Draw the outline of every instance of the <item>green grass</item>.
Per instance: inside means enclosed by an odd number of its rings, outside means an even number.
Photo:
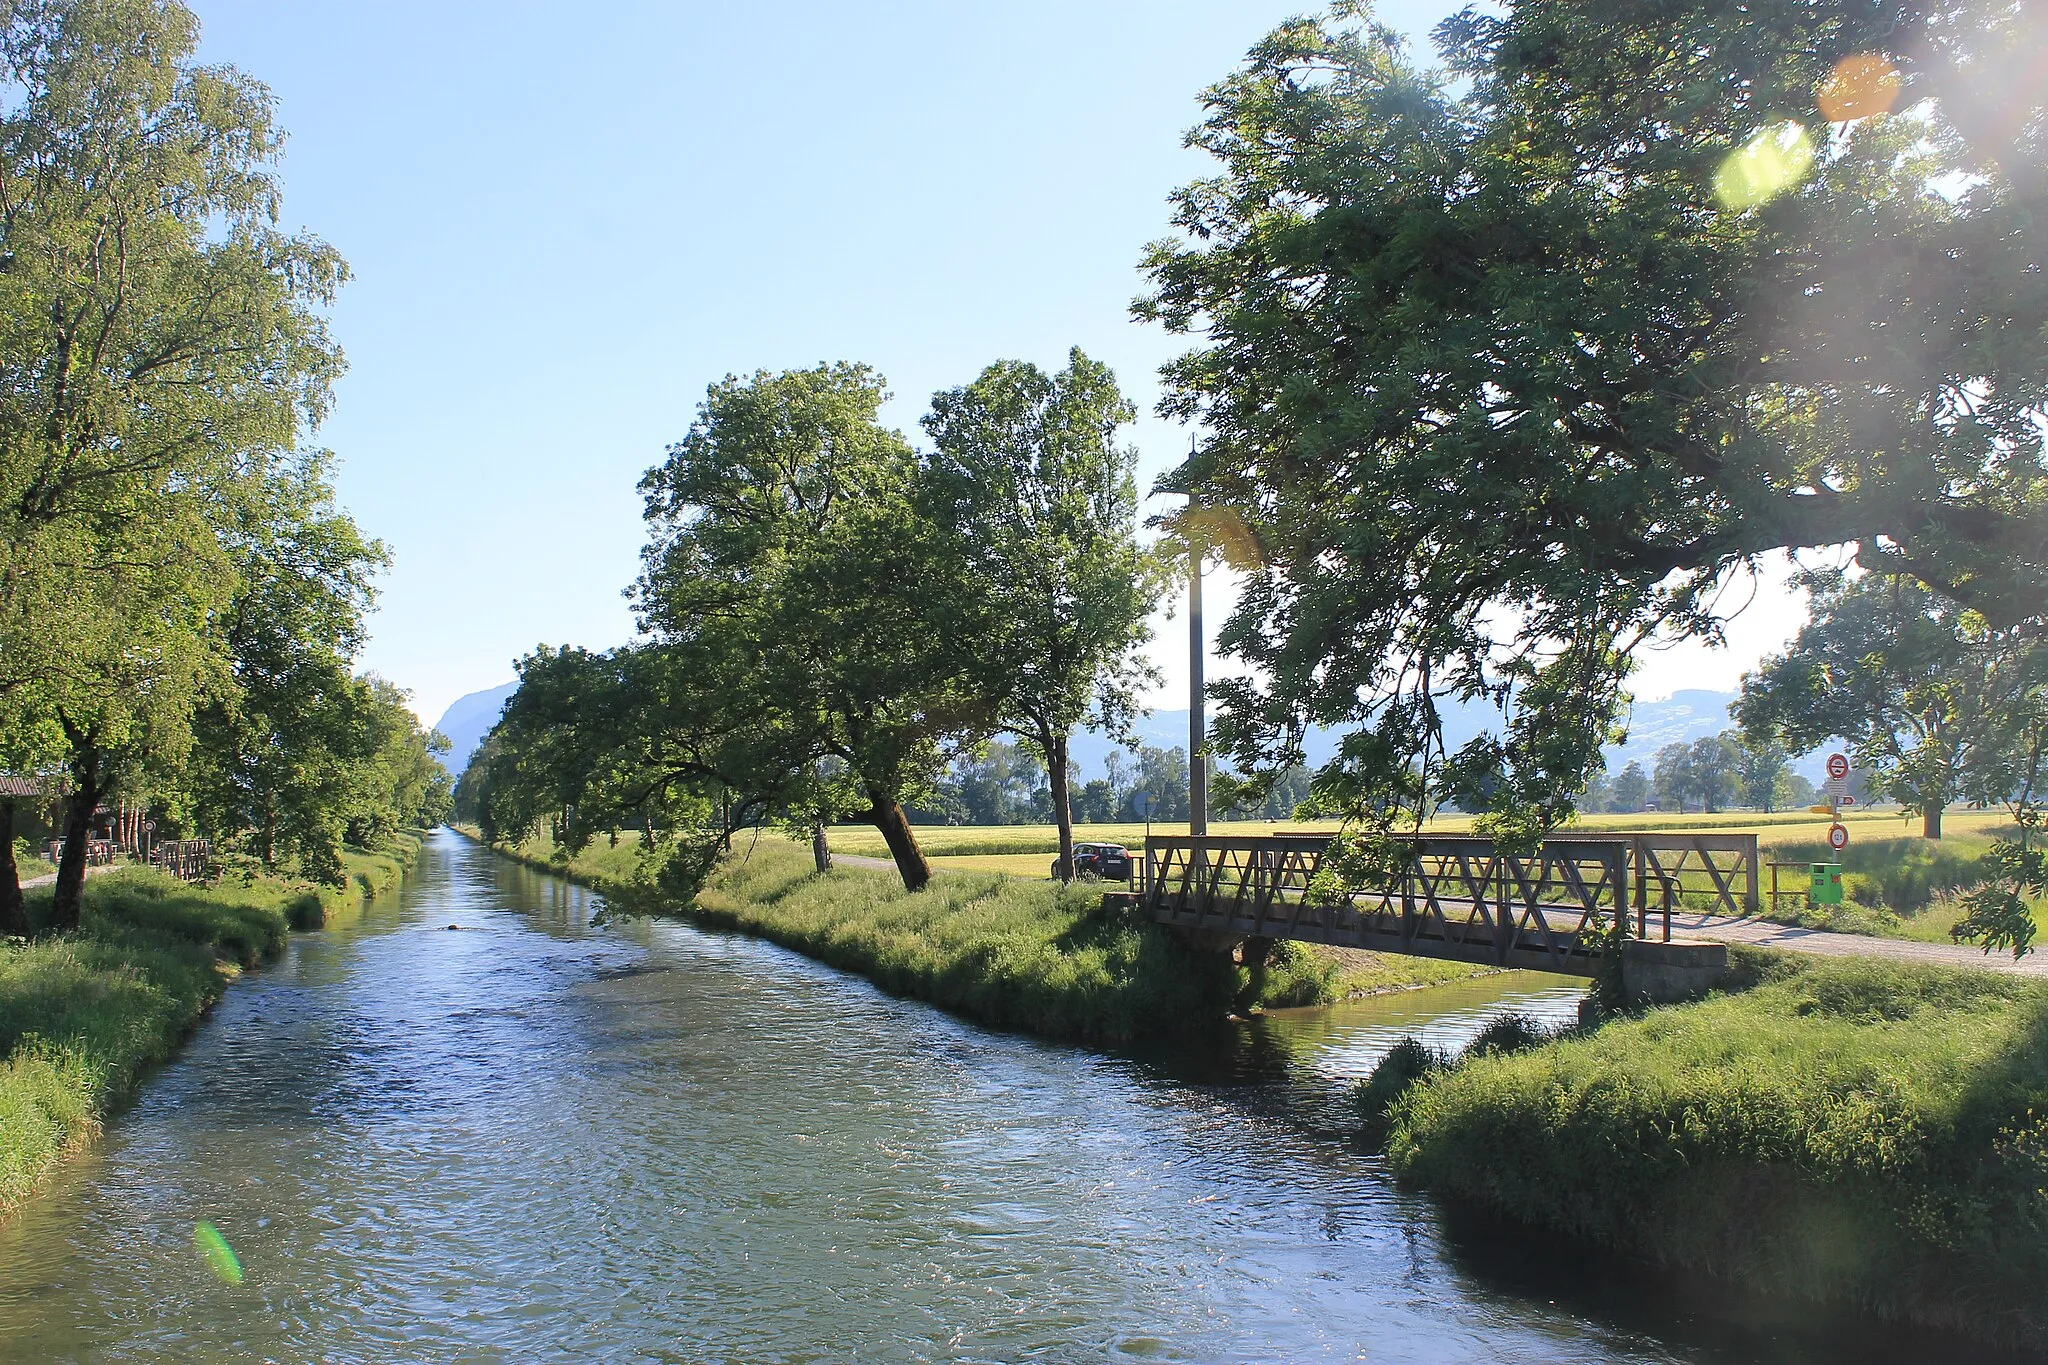
[[[168,1059],[240,971],[280,952],[293,928],[317,927],[395,885],[418,852],[418,840],[406,838],[384,853],[345,853],[350,885],[334,889],[286,879],[230,874],[209,885],[187,884],[146,868],[127,868],[93,877],[86,882],[80,928],[74,935],[0,941],[0,1217],[21,1202],[55,1161],[93,1140],[110,1109],[130,1093],[148,1067]],[[50,918],[51,891],[43,887],[28,895],[30,921],[40,929]]]
[[[1881,963],[1761,957],[1744,955],[1754,989],[1647,1014],[1509,1055],[1474,1056],[1422,1075],[1390,1105],[1387,1150],[1396,1174],[1412,1182],[1670,1265],[1711,1273],[1761,1290],[1834,1302],[2035,1348],[2048,1346],[2048,1319],[2037,1293],[2048,1272],[2048,985],[1998,974]]]
[[[288,933],[285,906],[301,893],[297,887],[263,884],[200,890],[144,868],[95,877],[87,885],[80,932],[66,937],[10,942],[0,949],[0,1174],[0,1214],[20,1201],[54,1160],[92,1138],[110,1106],[129,1091],[144,1068],[167,1058],[239,970],[281,950]],[[49,892],[30,894],[31,919],[47,919]]]

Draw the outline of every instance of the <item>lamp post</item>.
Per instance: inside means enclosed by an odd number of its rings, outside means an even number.
[[[1208,770],[1204,683],[1204,637],[1202,591],[1202,551],[1193,534],[1192,519],[1190,515],[1189,587],[1190,649],[1190,834],[1196,837],[1206,836],[1207,829]]]

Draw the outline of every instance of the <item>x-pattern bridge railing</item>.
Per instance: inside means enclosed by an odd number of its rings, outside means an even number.
[[[1604,940],[1598,932],[1632,911],[1637,936],[1649,935],[1653,911],[1667,940],[1672,906],[1686,896],[1737,914],[1756,906],[1757,864],[1755,836],[1618,834],[1610,837],[1568,836],[1546,840],[1532,854],[1508,854],[1486,838],[1450,836],[1414,839],[1373,885],[1334,891],[1317,881],[1330,841],[1327,835],[1279,835],[1255,837],[1148,837],[1137,890],[1155,920],[1182,927],[1574,973],[1590,972]]]

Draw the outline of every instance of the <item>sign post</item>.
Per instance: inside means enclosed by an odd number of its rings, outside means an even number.
[[[1826,781],[1822,789],[1832,812],[1838,815],[1841,807],[1855,804],[1855,799],[1849,790],[1851,771],[1850,761],[1845,754],[1837,752],[1829,755],[1826,761]]]

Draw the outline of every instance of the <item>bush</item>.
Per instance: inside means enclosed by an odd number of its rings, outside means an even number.
[[[1387,1135],[1389,1114],[1394,1104],[1419,1080],[1450,1065],[1448,1055],[1409,1036],[1401,1039],[1380,1059],[1367,1079],[1357,1087],[1355,1101],[1361,1113],[1364,1141],[1373,1149],[1382,1148]]]

